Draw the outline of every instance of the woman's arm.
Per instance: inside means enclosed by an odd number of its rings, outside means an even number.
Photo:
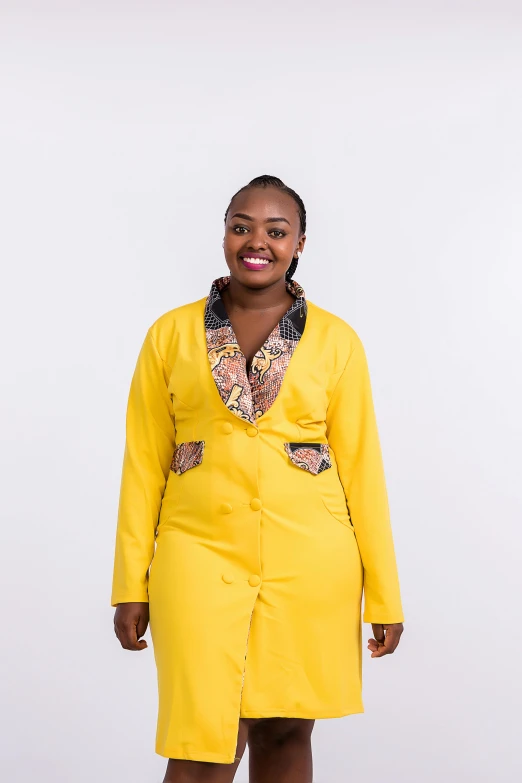
[[[328,441],[335,455],[364,569],[364,588],[365,600],[363,618],[364,622],[379,624],[394,624],[404,621],[383,465],[366,355],[360,339],[354,333],[352,350],[344,368],[340,373],[329,404],[326,420]]]
[[[141,348],[131,384],[126,415],[126,440],[123,464],[117,525],[111,605],[130,602],[148,602],[148,570],[154,554],[155,533],[174,448],[175,432],[168,387],[171,370],[158,352],[150,329]]]

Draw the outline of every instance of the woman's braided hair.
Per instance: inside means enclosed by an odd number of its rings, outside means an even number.
[[[306,211],[305,206],[300,196],[280,179],[270,175],[262,175],[253,179],[239,190],[232,197],[225,213],[225,223],[232,202],[237,195],[250,188],[261,188],[274,187],[290,195],[296,203],[300,222],[300,230],[303,235],[306,231]],[[291,280],[298,266],[298,259],[294,257],[285,275],[287,280]]]

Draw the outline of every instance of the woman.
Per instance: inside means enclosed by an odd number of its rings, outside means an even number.
[[[394,652],[403,629],[403,615],[382,462],[365,351],[357,334],[345,321],[311,303],[293,276],[305,245],[306,215],[302,199],[278,178],[262,175],[234,194],[225,216],[224,254],[230,275],[214,280],[208,296],[165,313],[148,330],[131,384],[116,543],[112,599],[117,637],[125,649],[142,650],[149,617],[160,690],[156,752],[169,759],[164,783],[192,781],[231,782],[248,741],[251,783],[311,783],[312,775],[311,736],[314,720],[364,712],[362,697],[361,595],[365,588],[364,621],[372,624],[371,658]]]

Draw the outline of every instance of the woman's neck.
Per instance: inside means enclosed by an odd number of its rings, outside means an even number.
[[[271,285],[261,289],[256,289],[250,288],[244,285],[232,276],[229,284],[221,293],[226,309],[265,311],[280,308],[284,305],[289,307],[295,299],[289,292],[284,278]]]

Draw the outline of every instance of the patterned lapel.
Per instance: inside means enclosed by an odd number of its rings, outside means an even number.
[[[205,324],[207,349],[212,375],[221,398],[226,407],[239,418],[254,424],[273,404],[279,392],[291,358],[304,331],[306,322],[307,306],[304,290],[295,280],[286,281],[287,289],[296,299],[254,356],[250,370],[246,372],[246,359],[239,346],[220,293],[230,283],[230,276],[224,276],[213,281],[205,306]]]

